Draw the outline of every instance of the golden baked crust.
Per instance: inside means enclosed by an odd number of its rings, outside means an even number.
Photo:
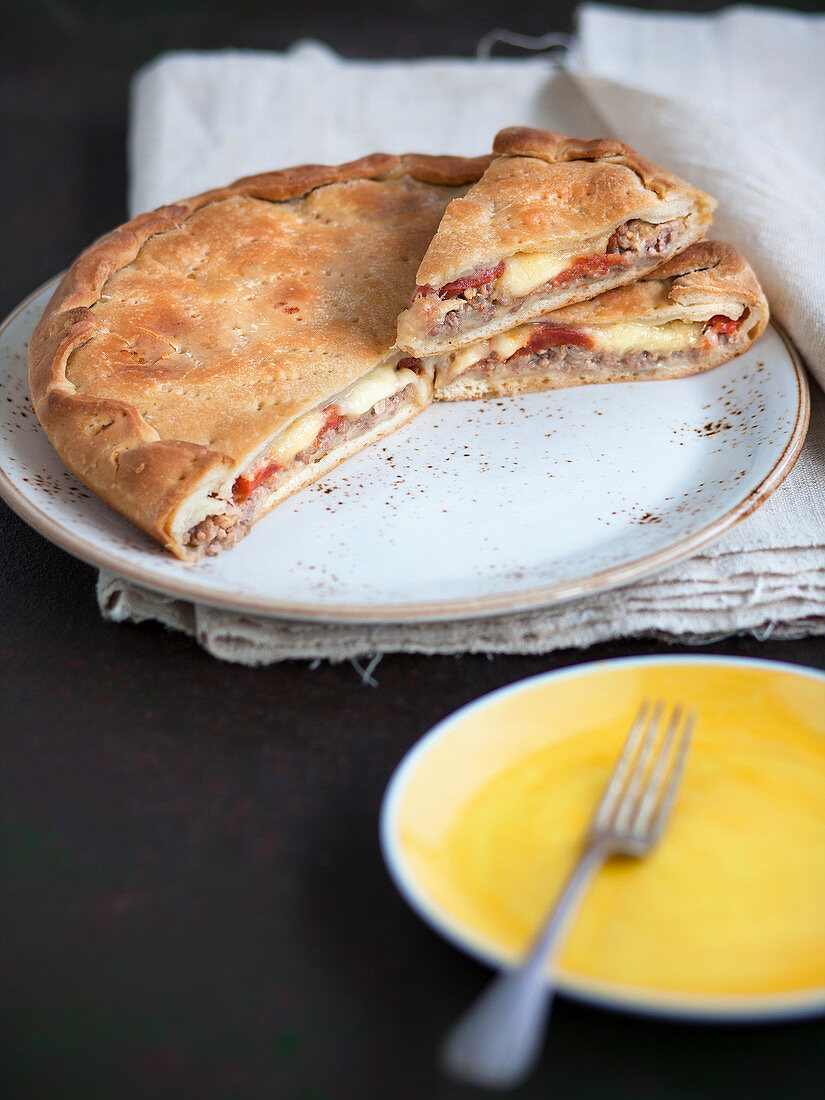
[[[399,318],[399,345],[414,355],[431,354],[456,347],[634,279],[703,236],[711,224],[714,199],[640,156],[631,147],[614,140],[581,141],[555,132],[511,127],[498,133],[493,148],[497,155],[479,182],[450,204],[417,273],[418,293],[410,308]],[[624,267],[607,270],[595,280],[565,282],[512,308],[503,303],[479,321],[467,308],[466,326],[460,330],[437,331],[445,307],[431,296],[457,281],[520,256],[539,254],[575,262],[577,258],[605,253],[614,233],[630,223],[660,226],[674,224],[662,252],[642,255]]]
[[[744,353],[763,333],[770,317],[768,304],[753,270],[732,245],[716,241],[700,241],[635,283],[612,289],[592,299],[563,307],[511,333],[427,361],[434,374],[436,400],[456,400],[523,393],[594,383],[669,379],[705,371]],[[517,347],[527,347],[533,333],[538,334],[546,325],[559,330],[559,344],[547,359],[521,360],[521,367],[513,369],[505,358],[499,358],[504,344],[512,362],[520,363]],[[626,341],[637,325],[646,326],[653,334],[675,328],[673,346],[654,337],[646,347],[642,330],[640,340],[623,350],[610,351],[609,333],[616,333]],[[722,319],[722,334],[713,333],[713,323]],[[566,347],[562,334],[566,331],[575,338]],[[738,322],[735,326],[725,324],[725,319]],[[584,339],[577,346],[576,335]]]
[[[414,288],[414,273],[448,202],[483,172],[491,158],[374,155],[342,166],[306,166],[253,176],[140,216],[99,239],[78,258],[61,281],[32,337],[29,354],[31,392],[38,417],[64,462],[104,500],[181,558],[193,555],[182,543],[186,523],[201,517],[210,500],[227,502],[235,478],[294,419],[386,360],[394,343],[397,316]]]
[[[643,187],[664,198],[685,187],[692,191],[696,190],[671,173],[643,157],[630,146],[616,139],[581,140],[557,132],[525,127],[508,127],[499,132],[494,139],[493,153],[500,156],[533,157],[555,164],[577,161],[591,162],[605,161],[626,167],[638,176]]]
[[[769,319],[768,303],[752,268],[732,245],[714,240],[703,240],[692,245],[636,282],[610,290],[595,298],[553,311],[548,318],[559,324],[584,325],[626,321],[644,317],[662,324],[672,320],[705,321],[716,315],[739,319],[746,309],[750,312],[741,334],[748,339],[748,346],[763,333]]]

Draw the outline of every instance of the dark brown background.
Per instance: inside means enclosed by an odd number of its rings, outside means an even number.
[[[387,778],[407,747],[441,717],[484,692],[534,673],[591,659],[670,650],[652,643],[616,644],[534,658],[385,658],[377,668],[378,688],[363,686],[351,666],[289,664],[257,671],[217,663],[189,641],[155,626],[106,626],[95,611],[93,570],[50,546],[0,504],[0,719],[3,734],[0,929],[3,1058],[0,1089],[5,1097],[277,1097],[286,1100],[429,1100],[477,1095],[440,1079],[432,1056],[439,1036],[485,978],[484,970],[445,944],[404,906],[382,866],[377,843],[377,811]],[[299,36],[319,36],[350,57],[472,54],[477,38],[497,24],[527,33],[570,29],[571,5],[412,2],[387,5],[159,2],[3,1],[0,28],[0,208],[3,212],[0,314],[68,263],[88,240],[125,218],[125,133],[130,73],[165,48],[281,48]],[[517,1096],[566,1098],[814,1097],[822,1078],[825,1027],[821,1021],[753,1027],[688,1027],[597,1011],[560,999],[541,1071]],[[825,668],[822,641],[779,642],[732,639],[700,650],[772,658]]]

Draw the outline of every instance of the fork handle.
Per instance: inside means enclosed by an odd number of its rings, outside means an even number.
[[[572,914],[595,873],[611,852],[604,844],[593,843],[583,852],[525,959],[519,966],[501,973],[490,982],[448,1033],[442,1052],[442,1064],[446,1071],[459,1080],[490,1088],[511,1088],[522,1082],[529,1074],[540,1057],[546,1023],[555,989],[547,964],[557,951]]]

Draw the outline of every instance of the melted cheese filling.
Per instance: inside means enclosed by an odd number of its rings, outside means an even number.
[[[509,331],[472,344],[452,354],[449,358],[448,368],[451,375],[463,373],[477,362],[494,354],[505,360],[516,354],[529,338],[534,328],[532,325],[521,325]]]
[[[611,352],[619,356],[635,351],[652,351],[664,355],[698,346],[704,327],[701,322],[672,321],[661,324],[640,320],[593,326],[570,326],[586,334],[591,340],[595,352]],[[477,363],[496,354],[503,362],[515,355],[525,346],[534,330],[544,322],[522,325],[509,331],[470,345],[450,355],[445,363],[439,364],[441,371],[451,377],[455,377],[469,370]]]
[[[373,370],[349,389],[335,399],[334,403],[342,415],[352,418],[362,415],[380,401],[399,392],[410,383],[418,381],[416,373],[408,368],[397,370],[390,366],[381,366]]]
[[[606,250],[610,234],[579,245],[575,250],[554,254],[540,252],[517,254],[507,259],[505,269],[497,283],[497,290],[513,298],[525,297],[572,266],[575,262],[603,254]]]
[[[595,351],[610,351],[620,355],[632,350],[644,350],[666,354],[695,346],[702,332],[703,324],[696,322],[686,322],[678,320],[660,324],[644,321],[617,322],[609,325],[589,327],[583,329],[593,341]]]
[[[507,261],[505,268],[497,283],[497,290],[513,298],[522,298],[538,287],[551,280],[571,265],[572,256],[566,255],[561,257],[544,253],[522,253],[514,256]]]
[[[391,366],[381,366],[376,368],[342,393],[322,409],[314,409],[300,416],[287,427],[276,440],[268,454],[267,461],[276,463],[283,467],[293,460],[296,455],[310,447],[323,428],[329,412],[334,409],[341,415],[349,419],[355,419],[386,398],[395,395],[412,382],[416,383],[419,379],[415,372],[407,368],[397,370]]]
[[[268,461],[284,466],[294,458],[298,453],[311,445],[323,427],[326,419],[319,410],[313,410],[298,418],[284,430],[275,442],[268,455]]]
[[[487,341],[491,352],[506,360],[518,352],[530,338],[535,327],[531,325],[522,325],[507,332],[494,336]]]

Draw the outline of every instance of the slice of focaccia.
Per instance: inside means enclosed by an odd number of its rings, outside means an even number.
[[[398,345],[415,356],[429,355],[453,349],[496,334],[554,310],[639,278],[705,235],[711,223],[716,200],[639,156],[632,148],[614,140],[581,141],[554,132],[512,127],[498,133],[494,145],[495,158],[477,185],[449,205],[419,268],[412,304],[399,318]]]
[[[436,399],[450,400],[505,395],[592,383],[674,378],[710,369],[746,351],[765,329],[769,315],[767,302],[752,269],[732,246],[714,241],[700,241],[637,282],[610,290],[595,298],[556,310],[543,318],[421,362],[434,377]]]
[[[415,272],[447,204],[480,177],[490,159],[376,155],[339,167],[308,166],[252,177],[141,216],[100,239],[78,258],[58,287],[33,335],[29,350],[30,384],[37,416],[62,460],[102,499],[182,559],[194,559],[233,544],[275,504],[413,417],[431,401],[431,378],[394,348],[397,317],[413,291]]]

